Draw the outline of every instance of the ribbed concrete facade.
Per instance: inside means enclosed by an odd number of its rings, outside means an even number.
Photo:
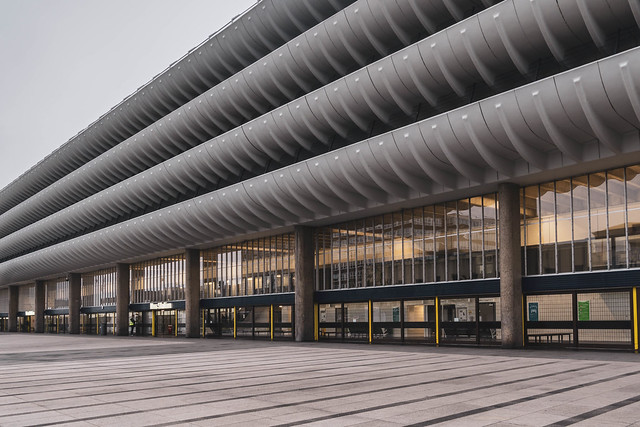
[[[133,264],[191,250],[203,250],[292,232],[301,226],[307,230],[435,204],[452,202],[498,192],[499,185],[510,183],[515,195],[525,186],[640,164],[640,3],[636,0],[569,0],[565,1],[493,0],[263,0],[172,65],[0,192],[0,287],[24,285],[48,279]],[[366,290],[366,283],[358,293],[344,293],[343,301],[393,300],[393,291]],[[480,296],[475,284],[466,290],[445,290],[440,296]],[[406,251],[402,245],[402,277],[393,284],[421,285],[412,266],[413,284],[404,279]],[[455,250],[446,243],[449,256],[465,251],[459,219]],[[318,239],[303,239],[314,253],[318,271]],[[509,275],[519,297],[522,285],[519,272]],[[630,242],[632,220],[625,216],[623,236]],[[195,336],[193,307],[188,309],[189,336]],[[435,297],[433,289],[423,294],[417,287],[403,295]],[[518,329],[523,322],[516,318],[504,323]],[[467,266],[458,260],[456,281]],[[613,222],[606,227],[606,238],[614,237]],[[370,304],[369,323],[375,322],[375,305]],[[246,304],[240,300],[224,304],[230,308]],[[499,260],[524,257],[512,248],[511,256]],[[589,249],[589,259],[597,259],[597,249]],[[503,336],[522,337],[522,329]],[[495,284],[487,293],[500,297]],[[297,317],[319,320],[317,313]],[[526,302],[513,312],[520,317]],[[273,311],[277,300],[267,301]],[[555,257],[562,256],[556,242]],[[369,339],[376,333],[370,324]]]

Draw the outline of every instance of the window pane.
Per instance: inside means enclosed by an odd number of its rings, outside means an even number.
[[[458,223],[456,202],[450,202],[446,204],[446,237],[447,259],[447,280],[450,281],[459,279],[458,266]]]
[[[589,232],[588,209],[588,184],[587,176],[580,176],[571,179],[572,189],[573,227],[574,239],[574,271],[587,271],[589,268],[589,251],[588,244]]]
[[[383,277],[384,285],[391,285],[393,283],[393,269],[392,267],[394,251],[393,226],[393,216],[389,214],[383,216],[383,223],[384,255],[383,253],[384,261],[384,266]]]
[[[383,216],[379,216],[374,218],[375,223],[374,228],[375,241],[374,246],[375,255],[374,272],[374,278],[375,286],[380,286],[384,285],[384,262],[385,258],[384,253],[384,245],[383,222]]]
[[[364,286],[374,286],[375,254],[375,249],[374,247],[376,235],[375,237],[374,223],[373,219],[368,219],[364,221],[365,233],[365,242],[364,249],[365,265]]]
[[[629,241],[629,267],[640,267],[640,166],[626,167],[627,212],[628,229]]]
[[[591,264],[592,270],[607,269],[608,247],[606,204],[606,188],[605,173],[589,174],[589,189],[591,248]]]
[[[481,197],[470,198],[469,221],[471,233],[470,238],[471,275],[472,279],[484,278],[483,253],[484,244],[483,239],[483,198]]]
[[[539,189],[540,193],[540,199],[539,203],[540,213],[541,240],[542,262],[542,272],[545,274],[556,273],[555,256],[556,224],[555,223],[555,195],[554,182],[541,184]]]
[[[497,195],[495,194],[483,195],[483,209],[484,225],[483,229],[484,247],[484,277],[486,278],[497,277],[498,273],[497,258],[498,240],[498,234]]]
[[[627,264],[626,253],[625,205],[624,188],[624,169],[617,169],[607,172],[608,216],[609,238],[611,261],[611,268],[626,268]]]
[[[571,181],[568,179],[556,181],[556,203],[557,231],[558,273],[571,272],[573,267],[572,256],[572,249],[571,245],[572,237],[571,206]]]
[[[464,199],[457,202],[458,218],[458,257],[459,275],[458,279],[463,280],[467,280],[471,277],[470,248],[470,234],[471,230],[470,209],[470,204],[468,199]]]
[[[434,207],[430,206],[424,208],[424,246],[423,244],[424,252],[424,282],[427,283],[433,282],[435,277],[436,253],[435,237],[436,233],[434,211]]]
[[[525,187],[524,194],[525,220],[526,262],[527,266],[527,275],[539,274],[540,256],[539,252],[540,234],[539,201],[538,186]]]
[[[445,210],[444,205],[436,205],[434,208],[435,234],[436,269],[436,282],[446,280],[445,269],[445,251],[446,245],[445,232],[446,228],[445,221]]]

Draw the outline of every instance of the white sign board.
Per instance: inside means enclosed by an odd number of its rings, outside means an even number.
[[[173,308],[173,304],[169,302],[162,302],[160,303],[150,303],[150,308],[151,310],[166,309],[171,309]]]

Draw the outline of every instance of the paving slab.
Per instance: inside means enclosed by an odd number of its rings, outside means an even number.
[[[246,339],[232,340],[82,336],[0,333],[0,426],[45,425],[141,426],[146,425],[298,425],[335,426],[346,425],[389,426],[436,422],[444,425],[539,426],[568,422],[584,425],[630,425],[640,422],[640,355],[625,352],[506,350],[492,348],[424,347],[426,346],[272,342]]]

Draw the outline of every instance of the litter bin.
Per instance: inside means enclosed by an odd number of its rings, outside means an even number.
[[[99,325],[99,329],[100,335],[106,336],[107,334],[107,324],[105,323],[103,323]]]

